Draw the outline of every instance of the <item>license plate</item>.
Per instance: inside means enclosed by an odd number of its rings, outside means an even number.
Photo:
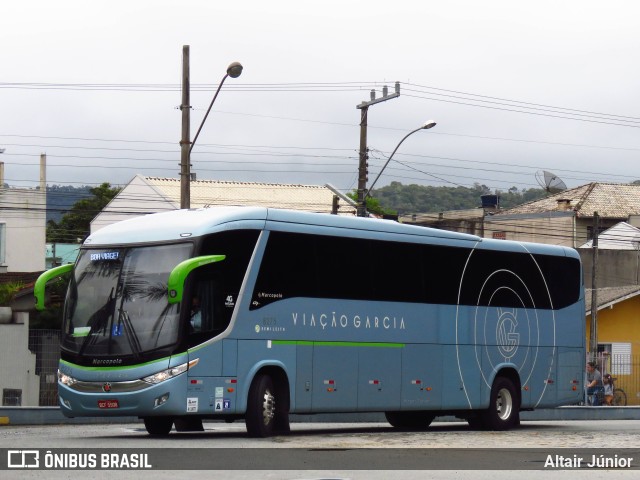
[[[100,409],[104,409],[119,408],[119,403],[118,399],[110,399],[106,400],[98,400],[98,406]]]

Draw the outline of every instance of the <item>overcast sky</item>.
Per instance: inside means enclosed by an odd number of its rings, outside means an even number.
[[[245,66],[241,78],[227,79],[191,156],[197,178],[311,184],[331,183],[346,192],[357,187],[360,112],[355,106],[370,97],[368,91],[401,82],[401,96],[369,108],[370,183],[401,138],[429,118],[439,122],[435,128],[412,135],[400,148],[380,179],[378,187],[396,181],[429,185],[471,186],[476,182],[498,189],[537,187],[534,172],[551,169],[571,188],[591,181],[629,182],[640,178],[640,90],[638,54],[640,50],[640,4],[636,1],[547,0],[525,1],[424,0],[308,1],[114,0],[108,2],[24,0],[0,3],[0,148],[4,148],[5,181],[13,186],[36,186],[40,153],[47,153],[48,184],[126,184],[136,173],[178,178],[179,159],[182,46],[190,44],[193,136],[230,61],[239,61]]]

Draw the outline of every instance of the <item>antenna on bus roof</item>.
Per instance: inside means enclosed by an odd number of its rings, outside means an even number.
[[[559,177],[552,173],[545,170],[535,172],[535,176],[538,183],[545,191],[551,194],[555,194],[567,189],[566,184]]]

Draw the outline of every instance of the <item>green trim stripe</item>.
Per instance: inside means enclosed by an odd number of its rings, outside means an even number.
[[[404,348],[406,344],[402,343],[366,342],[325,341],[307,341],[285,340],[272,340],[272,345],[290,345],[313,346],[353,347],[391,348]],[[86,371],[110,371],[127,370],[141,367],[167,361],[173,356],[185,355],[185,352],[178,354],[147,362],[133,365],[121,366],[82,366],[61,359],[60,363],[74,368]],[[193,353],[206,345],[203,345],[198,347],[190,349],[187,353]]]
[[[59,363],[78,369],[88,371],[110,371],[127,370],[141,367],[167,361],[173,356],[178,356],[183,354],[178,354],[176,355],[168,356],[163,358],[151,361],[133,365],[121,366],[83,366],[72,363],[61,359]]]
[[[386,348],[404,348],[406,344],[402,343],[367,342],[356,342],[334,341],[307,341],[285,340],[272,340],[272,344],[277,345],[291,345],[314,346],[325,346],[348,347],[363,347]]]

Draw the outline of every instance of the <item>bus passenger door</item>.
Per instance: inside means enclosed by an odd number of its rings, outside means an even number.
[[[313,346],[313,380],[312,407],[313,411],[332,412],[356,411],[357,406],[358,362],[358,347],[335,345],[317,345]]]

